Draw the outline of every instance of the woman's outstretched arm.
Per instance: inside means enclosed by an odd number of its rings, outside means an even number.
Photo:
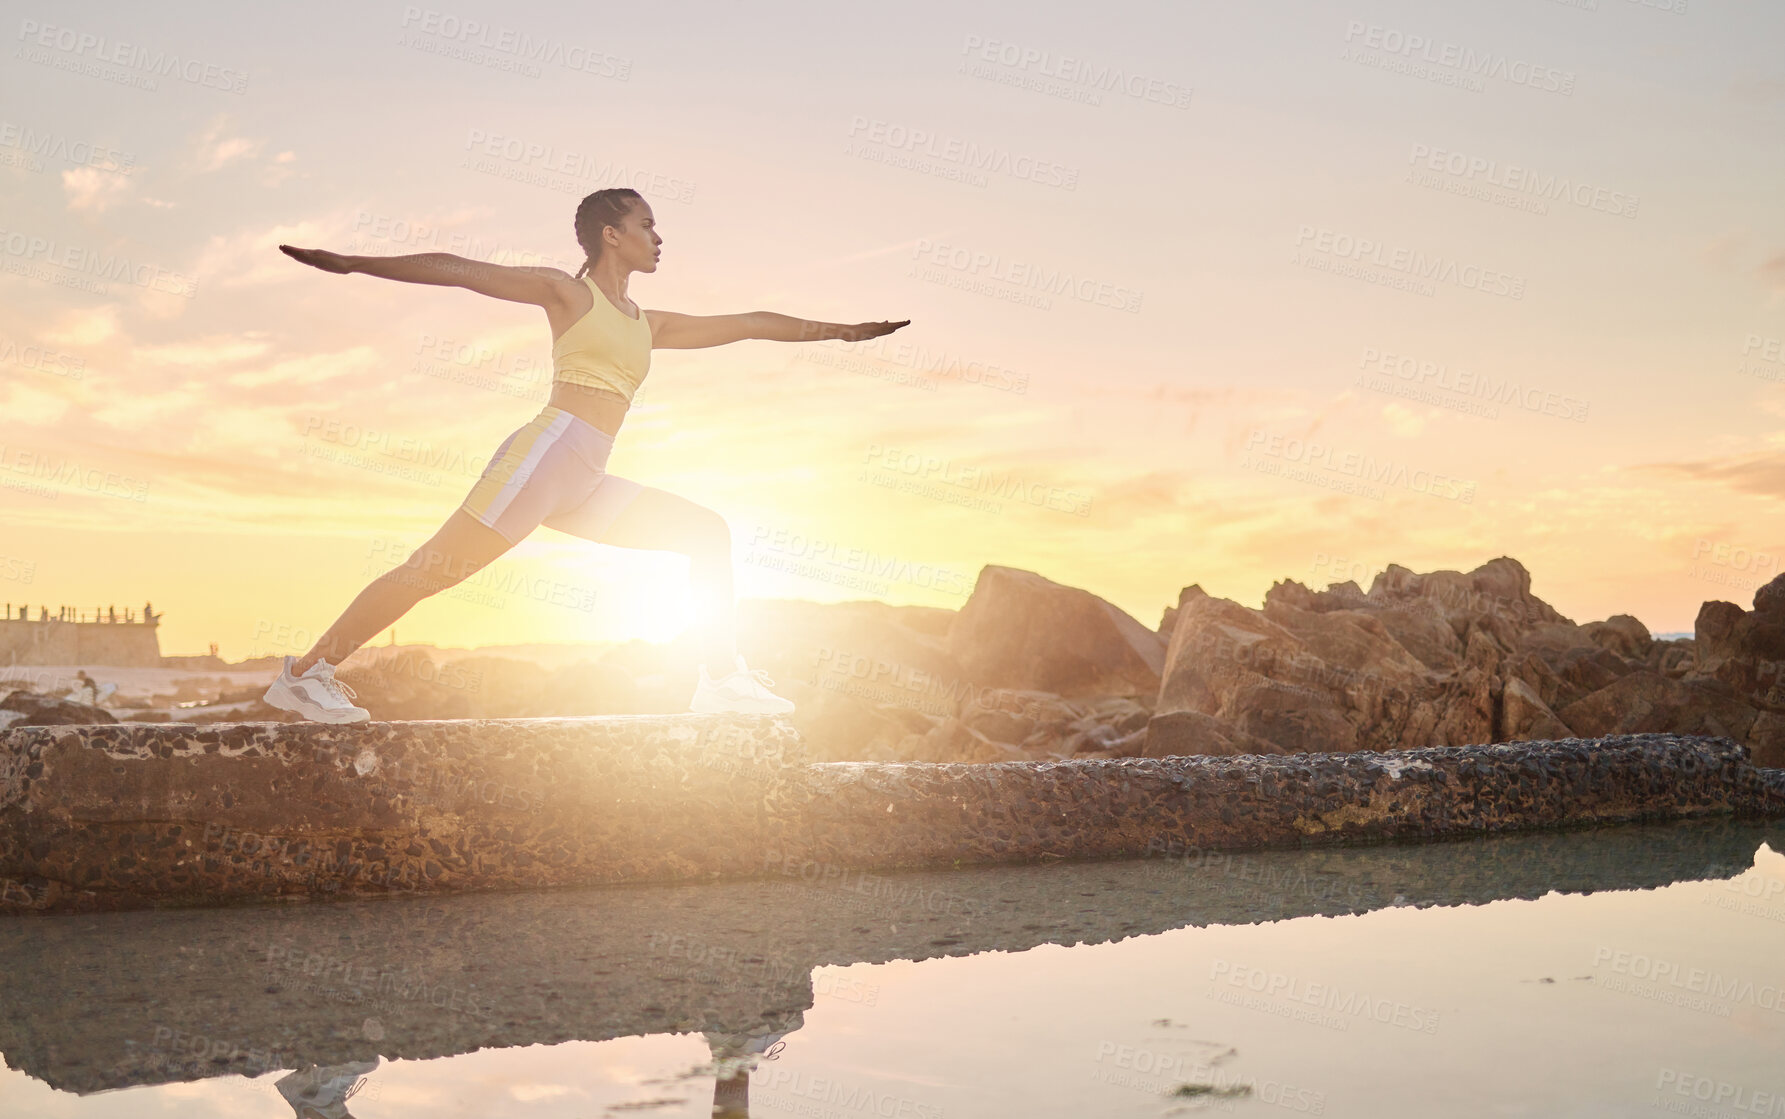
[[[462,287],[499,299],[541,305],[559,296],[558,281],[571,278],[558,269],[504,266],[460,257],[449,253],[428,253],[392,256],[361,256],[338,254],[328,250],[297,248],[281,244],[279,248],[294,259],[328,272],[340,274],[358,273],[407,282]]]
[[[808,341],[826,339],[857,341],[882,336],[908,325],[911,320],[843,324],[815,321],[764,311],[714,316],[696,316],[667,311],[647,310],[652,326],[653,348],[705,348],[748,339],[784,341]]]

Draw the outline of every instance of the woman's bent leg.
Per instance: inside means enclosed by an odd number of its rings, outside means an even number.
[[[725,519],[711,509],[663,490],[608,476],[602,485],[613,485],[619,497],[599,492],[580,508],[542,521],[547,527],[599,543],[638,549],[673,551],[689,556],[691,590],[703,663],[715,677],[733,672],[737,655],[733,596],[734,592],[730,531]],[[627,501],[625,491],[637,490]]]
[[[423,599],[460,582],[505,553],[512,545],[506,538],[460,509],[454,512],[430,540],[421,546],[402,564],[371,582],[309,651],[292,666],[292,675],[300,675],[320,659],[337,666],[349,655],[399,619]]]

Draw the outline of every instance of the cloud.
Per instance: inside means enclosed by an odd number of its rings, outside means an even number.
[[[68,206],[71,211],[103,212],[125,199],[130,194],[131,182],[127,177],[93,167],[81,167],[62,172],[61,180],[68,197]]]
[[[227,113],[218,116],[194,142],[193,167],[197,173],[215,172],[234,162],[256,156],[264,146],[265,141],[225,135],[229,119]]]
[[[1762,262],[1758,270],[1764,282],[1776,289],[1785,291],[1785,250],[1774,254],[1768,259]]]
[[[22,378],[7,377],[4,381],[8,390],[0,402],[0,414],[5,414],[8,424],[20,427],[48,427],[59,423],[71,408],[71,401],[65,397],[38,390],[25,384]]]
[[[1763,451],[1701,460],[1639,464],[1629,469],[1707,483],[1738,492],[1785,498],[1785,451]]]
[[[1416,437],[1422,433],[1431,415],[1435,414],[1435,409],[1422,414],[1417,412],[1398,402],[1392,402],[1385,405],[1382,410],[1382,415],[1396,435],[1408,438]]]
[[[309,385],[355,373],[371,373],[386,363],[378,350],[369,346],[359,346],[347,351],[310,355],[284,360],[266,368],[230,375],[226,382],[232,386],[252,388],[270,384]]]
[[[155,346],[139,346],[133,350],[133,357],[147,364],[178,366],[184,368],[236,364],[260,357],[271,345],[270,339],[262,332],[248,332],[244,334],[212,335],[197,339]]]
[[[96,308],[75,310],[63,313],[54,324],[43,331],[45,340],[58,345],[77,347],[97,345],[110,339],[118,333],[118,306],[105,305]]]

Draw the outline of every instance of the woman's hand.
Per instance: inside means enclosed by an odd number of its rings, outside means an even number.
[[[346,274],[353,271],[349,257],[327,250],[298,248],[280,243],[279,249],[287,255],[298,261],[331,273]]]
[[[840,326],[835,337],[845,341],[856,341],[870,339],[891,333],[910,323],[911,319],[897,322],[883,321]]]

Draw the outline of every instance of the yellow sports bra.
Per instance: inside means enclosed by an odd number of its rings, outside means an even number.
[[[630,402],[648,372],[652,340],[651,327],[641,308],[637,320],[618,309],[587,275],[583,279],[593,297],[593,307],[553,343],[554,381],[614,391]]]

